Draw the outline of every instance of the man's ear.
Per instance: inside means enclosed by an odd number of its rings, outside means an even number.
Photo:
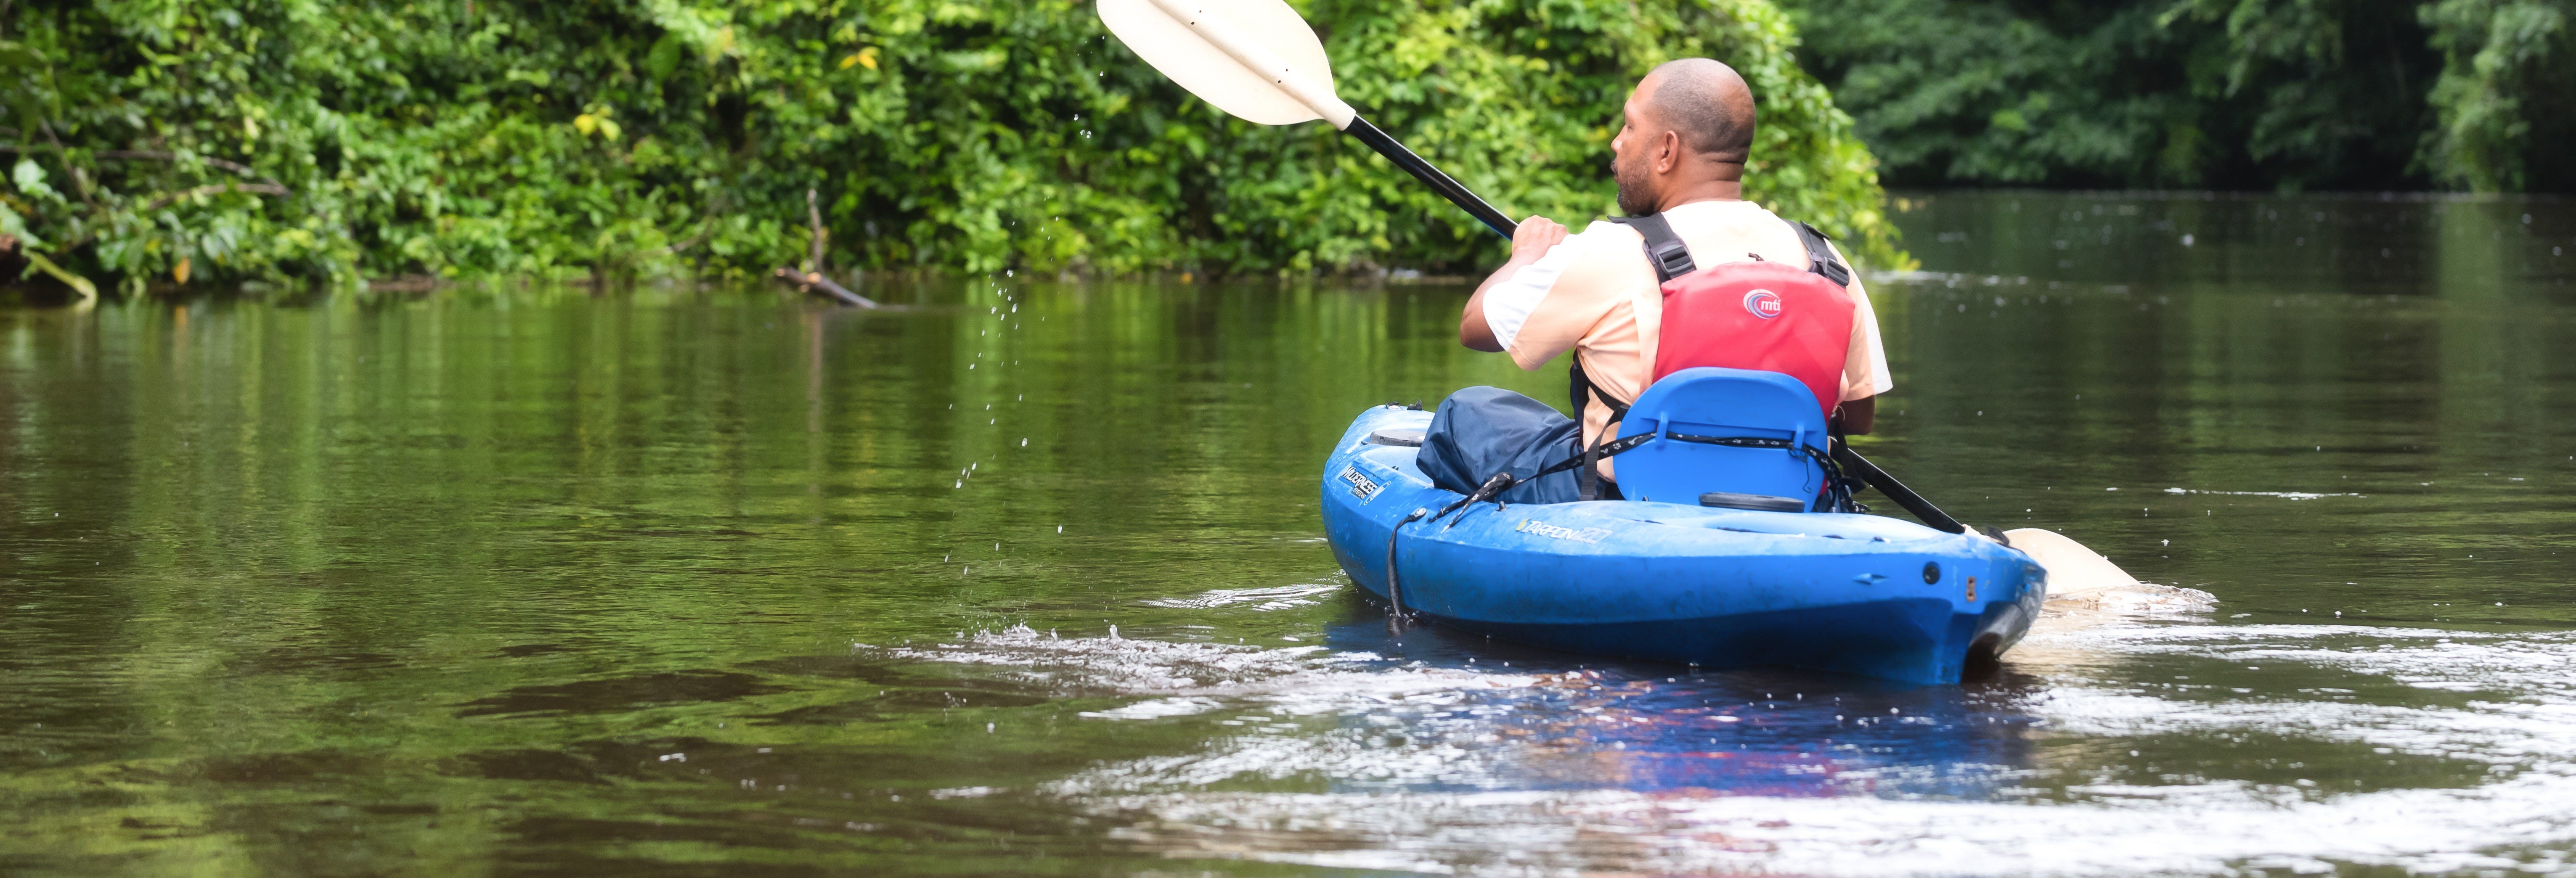
[[[1657,137],[1653,168],[1658,173],[1669,173],[1677,169],[1682,152],[1677,132],[1667,130]]]

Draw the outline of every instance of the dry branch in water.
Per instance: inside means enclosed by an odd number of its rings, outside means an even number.
[[[880,304],[847,289],[819,272],[808,272],[800,273],[788,268],[780,267],[774,271],[774,276],[782,282],[796,287],[800,292],[813,293],[818,292],[849,306],[871,309],[881,308]]]

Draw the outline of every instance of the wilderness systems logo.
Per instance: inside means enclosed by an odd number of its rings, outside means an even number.
[[[1514,531],[1550,538],[1583,542],[1590,544],[1596,544],[1613,532],[1603,528],[1585,528],[1578,530],[1531,520],[1523,520]]]
[[[1381,486],[1351,466],[1347,466],[1337,477],[1350,485],[1350,494],[1366,503],[1382,490]]]
[[[1783,300],[1776,292],[1757,288],[1748,292],[1743,299],[1743,305],[1748,312],[1759,318],[1767,320],[1778,317],[1783,311]]]

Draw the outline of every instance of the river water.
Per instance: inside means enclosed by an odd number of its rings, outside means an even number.
[[[2064,529],[2161,588],[2060,609],[1989,678],[1927,688],[1780,670],[1714,672],[1546,653],[1425,628],[1395,636],[1334,565],[1314,505],[1327,446],[1361,407],[1488,382],[1562,400],[1561,372],[1524,373],[1451,340],[1463,288],[1439,284],[1038,282],[1012,277],[868,285],[903,310],[837,312],[766,289],[487,290],[270,302],[188,298],[0,313],[0,873],[262,875],[595,873],[600,875],[1658,873],[1937,874],[2576,873],[2576,357],[2576,207],[2553,201],[1931,193],[1893,205],[1923,270],[1873,281],[1897,383],[1866,450],[1970,522]]]

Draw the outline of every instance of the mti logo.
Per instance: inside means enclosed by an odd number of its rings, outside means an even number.
[[[1778,317],[1783,311],[1783,300],[1776,292],[1757,288],[1748,292],[1743,299],[1743,305],[1748,312],[1759,318],[1767,320]]]

